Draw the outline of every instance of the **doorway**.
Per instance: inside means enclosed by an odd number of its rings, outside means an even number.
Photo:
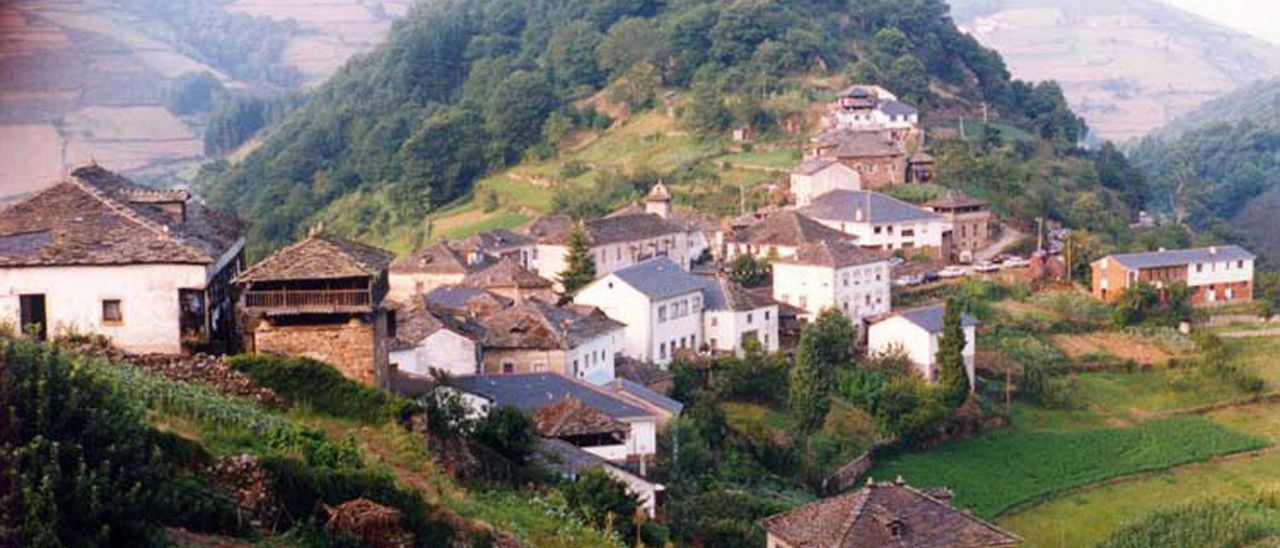
[[[43,341],[47,339],[48,327],[45,294],[25,294],[20,296],[20,326],[23,333],[33,336],[38,340]]]

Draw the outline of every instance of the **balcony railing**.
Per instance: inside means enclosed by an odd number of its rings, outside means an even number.
[[[252,308],[285,311],[290,310],[304,312],[312,311],[319,312],[337,312],[360,311],[370,309],[372,302],[370,292],[364,289],[291,290],[283,289],[281,290],[252,290],[245,293],[245,307]]]

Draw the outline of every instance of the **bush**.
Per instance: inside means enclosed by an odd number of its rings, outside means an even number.
[[[488,414],[476,424],[475,431],[476,440],[496,451],[504,457],[516,463],[525,464],[537,444],[537,437],[532,419],[526,414],[517,408],[509,406],[500,406],[490,410]]]
[[[593,467],[582,471],[576,481],[567,484],[562,491],[569,507],[592,526],[599,529],[611,529],[624,538],[634,538],[634,517],[640,504],[637,496],[629,493],[626,485],[615,479],[599,467]]]
[[[257,354],[236,356],[228,359],[228,364],[237,370],[247,373],[257,382],[271,389],[295,403],[303,405],[314,411],[335,417],[353,419],[369,422],[382,422],[402,419],[414,410],[416,406],[408,401],[348,379],[331,366],[308,358],[284,357]]]
[[[1280,533],[1280,515],[1275,506],[1264,501],[1207,501],[1159,511],[1126,524],[1111,534],[1098,548],[1143,548],[1157,546],[1194,546],[1206,548],[1227,548],[1253,545],[1264,539]]]

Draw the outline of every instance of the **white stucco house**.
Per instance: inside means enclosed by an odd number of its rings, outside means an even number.
[[[536,458],[550,469],[557,472],[570,481],[575,481],[589,468],[599,468],[614,479],[626,485],[627,491],[639,498],[640,506],[651,520],[656,516],[660,496],[666,489],[664,485],[654,482],[578,447],[567,441],[557,438],[544,438],[536,451]]]
[[[807,311],[803,319],[813,319],[825,309],[834,308],[840,311],[857,326],[866,318],[888,313],[891,307],[891,268],[887,254],[862,248],[849,242],[820,242],[800,247],[795,256],[775,261],[773,265],[773,299]]]
[[[574,297],[574,303],[598,308],[609,317],[626,325],[622,354],[635,359],[664,365],[670,363],[678,349],[696,351],[703,340],[703,313],[705,279],[687,272],[671,259],[662,256],[610,273],[581,289]]]
[[[813,199],[823,194],[836,190],[862,190],[861,176],[855,169],[830,157],[814,157],[806,160],[790,172],[790,190],[795,204],[801,207],[810,205]]]
[[[811,204],[797,211],[827,226],[856,237],[859,245],[867,248],[891,251],[901,250],[905,252],[916,250],[938,255],[945,251],[946,234],[952,229],[951,223],[944,217],[928,209],[916,206],[889,196],[868,190],[851,191],[845,190],[836,190],[815,198]]]
[[[73,171],[64,181],[0,210],[0,320],[42,338],[65,333],[100,334],[110,337],[112,344],[128,352],[174,354],[201,348],[227,348],[235,338],[233,279],[243,267],[243,225],[234,218],[209,209],[182,190],[162,190],[143,187],[93,164]]]
[[[433,370],[441,371],[456,377],[479,374],[484,328],[473,319],[431,312],[423,301],[424,297],[418,297],[410,304],[396,311],[397,328],[389,347],[389,362],[401,373],[422,378],[430,377]]]
[[[936,357],[943,328],[945,305],[937,304],[929,306],[896,311],[870,323],[867,334],[867,348],[870,353],[884,353],[902,350],[925,379],[932,383],[937,383],[939,374]],[[963,353],[966,372],[969,379],[971,391],[975,386],[976,320],[967,314],[961,314],[961,322],[965,339]]]
[[[775,352],[779,349],[778,314],[778,304],[770,298],[752,293],[722,275],[706,279],[704,290],[704,310],[703,315],[704,341],[711,351],[742,355],[747,340],[753,339],[759,342],[763,352]]]
[[[503,374],[553,372],[597,385],[605,384],[615,379],[615,358],[624,339],[625,325],[590,307],[558,307],[534,298],[476,320],[484,327],[482,371],[489,374]]]

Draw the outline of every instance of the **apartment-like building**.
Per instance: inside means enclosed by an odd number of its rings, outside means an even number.
[[[909,253],[922,252],[935,257],[945,257],[949,254],[947,234],[952,230],[951,222],[942,215],[883,194],[867,190],[857,191],[836,190],[817,197],[810,206],[800,208],[798,212],[827,226],[856,237],[859,245],[866,248]]]
[[[1140,283],[1150,283],[1164,298],[1170,285],[1181,282],[1191,290],[1191,303],[1196,306],[1214,306],[1252,301],[1255,255],[1237,245],[1223,245],[1198,248],[1109,255],[1092,262],[1092,294],[1095,298],[1109,302],[1119,299],[1126,289]]]
[[[802,246],[794,256],[778,260],[773,263],[773,299],[804,310],[803,319],[812,319],[824,310],[833,308],[839,310],[857,326],[865,319],[887,313],[891,307],[891,268],[888,254],[862,248],[849,242],[820,242]]]
[[[967,263],[972,262],[975,254],[990,243],[993,227],[993,217],[987,202],[970,197],[958,191],[950,191],[923,205],[940,216],[949,223],[951,228],[946,247],[949,251],[950,260]]]

